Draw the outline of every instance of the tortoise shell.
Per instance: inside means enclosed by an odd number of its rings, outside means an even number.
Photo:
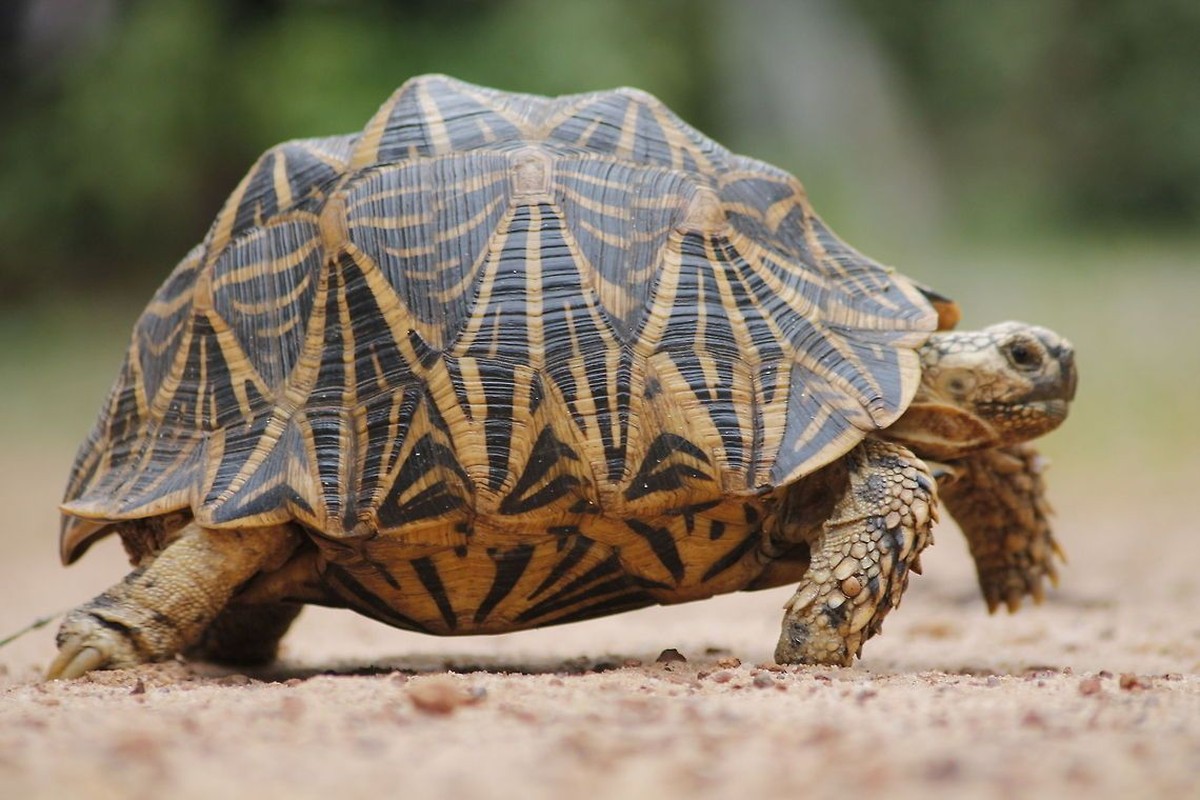
[[[894,422],[919,383],[917,348],[937,325],[937,313],[914,283],[845,246],[814,214],[798,181],[775,167],[731,153],[690,127],[649,94],[625,89],[550,99],[485,89],[437,75],[407,81],[358,134],[288,142],[266,151],[222,208],[206,237],[170,274],[136,325],[124,364],[95,427],[77,455],[63,505],[62,558],[71,562],[99,537],[126,524],[189,516],[209,528],[242,528],[290,522],[310,532],[321,554],[322,572],[341,601],[394,624],[440,632],[505,629],[745,587],[763,567],[752,555],[768,510],[762,498],[844,455],[868,433]],[[606,575],[621,585],[608,593],[588,590],[586,604],[567,586],[603,583]]]

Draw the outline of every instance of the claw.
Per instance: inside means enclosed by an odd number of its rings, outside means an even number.
[[[108,663],[110,657],[98,649],[90,646],[81,647],[73,642],[64,646],[46,672],[45,680],[72,680],[101,667]]]
[[[1030,594],[1035,604],[1042,604],[1045,599],[1045,589],[1040,579],[1035,579],[1034,583],[1030,586]]]
[[[1014,590],[1010,590],[1005,597],[1005,603],[1009,614],[1014,614],[1020,610],[1022,603],[1022,594],[1018,591]]]
[[[1056,540],[1051,539],[1050,544],[1053,550],[1053,551],[1064,564],[1068,563],[1068,559],[1065,551]]]

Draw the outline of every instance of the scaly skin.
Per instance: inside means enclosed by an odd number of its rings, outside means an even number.
[[[994,612],[1003,603],[1011,613],[1019,610],[1023,597],[1031,596],[1036,603],[1044,597],[1044,579],[1057,584],[1055,558],[1064,556],[1052,534],[1049,523],[1050,507],[1045,497],[1044,462],[1033,447],[1024,444],[984,451],[950,463],[955,476],[939,486],[942,500],[965,534],[976,565],[980,587],[990,612]]]
[[[260,571],[279,568],[299,543],[295,534],[285,527],[213,531],[191,524],[154,559],[131,572],[123,581],[68,614],[58,633],[59,654],[46,673],[48,679],[70,679],[97,668],[131,667],[141,663],[167,659],[198,642],[238,588]]]
[[[930,529],[936,517],[936,485],[925,464],[901,445],[868,438],[846,457],[849,473],[848,486],[811,546],[811,564],[792,599],[787,603],[781,636],[774,656],[779,663],[849,665],[866,640],[878,632],[887,613],[899,604],[910,571],[917,567],[919,556],[930,540]]]

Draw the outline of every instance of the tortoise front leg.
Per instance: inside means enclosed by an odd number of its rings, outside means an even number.
[[[1003,602],[1011,613],[1017,611],[1026,594],[1039,603],[1044,597],[1043,578],[1057,584],[1055,558],[1064,556],[1053,537],[1049,523],[1050,507],[1045,496],[1044,461],[1032,445],[1022,444],[984,451],[950,463],[953,477],[943,482],[939,488],[943,502],[966,536],[977,570],[979,584],[990,612],[994,612]]]
[[[909,572],[930,540],[930,529],[936,518],[937,487],[925,464],[906,448],[894,443],[868,439],[845,457],[849,482],[812,544],[810,566],[792,599],[786,604],[782,632],[774,657],[781,663],[849,665],[867,640],[879,631],[885,614],[898,605],[908,581]]]
[[[296,535],[284,526],[242,530],[212,530],[191,524],[151,562],[130,572],[122,582],[68,613],[58,633],[59,654],[47,671],[47,679],[71,679],[97,668],[126,667],[170,658],[198,641],[224,608],[236,590],[261,571],[270,571],[283,565],[299,543]]]

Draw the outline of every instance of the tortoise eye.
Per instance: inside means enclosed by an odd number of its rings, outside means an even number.
[[[1040,350],[1029,342],[1017,341],[1009,345],[1007,352],[1010,361],[1018,368],[1028,370],[1036,369],[1041,366],[1042,358]]]

